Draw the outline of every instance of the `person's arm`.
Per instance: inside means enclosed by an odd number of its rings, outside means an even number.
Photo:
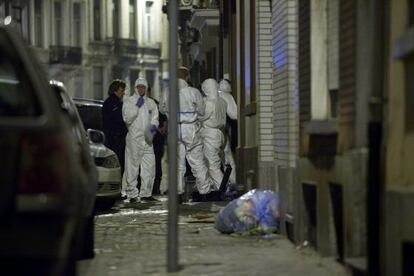
[[[215,107],[213,102],[208,100],[207,100],[205,104],[205,107],[204,111],[205,111],[203,115],[198,117],[201,122],[205,121],[209,119],[213,113]]]
[[[227,97],[228,98],[227,105],[227,115],[233,120],[237,120],[237,104],[236,104],[234,99],[229,93]]]
[[[194,103],[196,110],[197,114],[198,112],[199,117],[202,116],[204,116],[206,111],[206,105],[203,97],[202,96],[201,92],[194,88],[193,92],[194,96]]]
[[[151,125],[156,127],[157,129],[159,125],[159,111],[157,106],[153,100],[152,114],[150,123]]]
[[[138,108],[135,104],[134,101],[134,97],[128,97],[124,102],[122,110],[122,115],[124,122],[128,125],[126,126],[130,126],[138,116]]]

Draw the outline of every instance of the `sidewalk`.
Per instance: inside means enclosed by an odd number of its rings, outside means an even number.
[[[185,204],[180,206],[179,239],[179,263],[182,269],[178,272],[170,274],[166,273],[166,245],[167,229],[166,225],[167,217],[166,202],[139,204],[115,208],[109,213],[96,216],[95,247],[96,255],[94,259],[79,262],[78,269],[79,275],[172,275],[312,275],[319,276],[346,275],[345,270],[331,258],[322,258],[310,248],[298,249],[283,236],[275,235],[269,238],[258,236],[230,236],[219,233],[214,227],[214,216],[222,206],[215,203],[203,203]]]

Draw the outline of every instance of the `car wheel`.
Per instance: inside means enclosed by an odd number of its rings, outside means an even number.
[[[108,210],[112,208],[115,203],[116,199],[114,198],[99,198],[101,199],[97,199],[96,204],[96,209],[99,210]]]
[[[80,255],[80,259],[89,259],[94,257],[94,217],[92,216],[87,219],[87,221],[85,227],[85,232],[82,246],[82,250]]]

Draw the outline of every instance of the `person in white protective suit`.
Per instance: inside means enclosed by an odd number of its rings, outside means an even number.
[[[123,118],[128,128],[128,133],[126,137],[125,166],[125,171],[123,177],[123,181],[126,186],[126,193],[127,197],[126,202],[135,202],[141,199],[150,201],[155,200],[152,196],[152,191],[155,175],[155,158],[152,143],[152,139],[157,130],[159,122],[158,119],[158,109],[156,103],[150,98],[146,96],[146,91],[148,87],[147,81],[143,78],[138,78],[135,82],[135,93],[124,100],[122,111]],[[139,173],[140,168],[141,183],[140,192],[137,188],[137,180]]]
[[[216,189],[219,190],[223,177],[223,173],[221,170],[221,158],[223,149],[225,144],[224,129],[226,125],[226,118],[227,104],[218,94],[218,84],[216,80],[212,79],[208,79],[203,82],[201,87],[206,96],[205,101],[206,106],[205,113],[200,119],[202,126],[201,134],[203,141],[203,149],[204,155],[207,161],[207,165],[209,174],[213,180]]]
[[[186,158],[196,181],[196,187],[200,195],[205,195],[217,189],[208,173],[208,169],[204,157],[202,140],[200,132],[201,128],[199,117],[204,115],[205,109],[205,104],[201,92],[197,89],[189,86],[186,81],[189,77],[188,68],[182,67],[178,70],[179,76],[178,84],[179,98],[178,129],[178,185],[177,189],[180,196],[180,201],[182,201],[182,195],[185,191],[185,180],[184,176],[186,171]],[[168,116],[168,89],[165,89],[160,100],[160,112]]]
[[[226,80],[221,80],[219,84],[219,96],[226,101],[227,105],[227,116],[233,120],[237,120],[237,105],[231,93],[232,91],[230,83]],[[232,151],[230,145],[230,141],[229,137],[226,137],[226,141],[224,149],[225,165],[230,165],[232,169],[229,180],[230,184],[235,185],[236,183],[236,167]]]
[[[201,125],[199,121],[199,118],[204,115],[205,109],[204,101],[201,93],[195,88],[189,86],[183,79],[179,79],[180,110],[178,120],[179,126],[178,135],[179,141],[178,146],[179,166],[178,193],[180,194],[184,193],[185,186],[184,177],[186,166],[185,160],[187,160],[191,168],[191,170],[196,180],[196,186],[200,195],[205,195],[217,189],[209,175],[207,166],[204,159],[203,146],[200,130],[201,130]]]

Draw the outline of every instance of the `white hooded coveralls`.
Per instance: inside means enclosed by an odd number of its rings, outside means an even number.
[[[237,105],[231,93],[231,87],[229,82],[225,80],[221,80],[219,84],[219,96],[225,100],[227,104],[227,116],[233,120],[237,120]],[[231,150],[229,137],[226,137],[226,141],[224,149],[225,163],[231,166],[232,170],[230,175],[229,182],[234,185],[236,184],[236,167],[232,151]]]
[[[193,174],[196,180],[196,187],[200,194],[206,194],[216,189],[214,184],[208,173],[208,169],[204,159],[203,147],[201,135],[201,125],[199,119],[205,112],[205,104],[201,92],[194,88],[189,86],[186,81],[179,79],[178,81],[179,97],[178,129],[178,193],[182,195],[185,191],[185,184],[186,158],[190,166]],[[160,112],[168,116],[168,89],[165,89],[160,100]]]
[[[125,164],[125,171],[123,177],[123,181],[126,187],[126,194],[128,198],[146,197],[150,197],[152,193],[153,184],[155,176],[155,158],[152,144],[148,136],[148,131],[152,128],[158,127],[158,109],[156,103],[150,98],[145,95],[143,96],[144,104],[140,107],[136,106],[139,96],[136,86],[141,85],[148,87],[146,80],[139,77],[135,83],[135,92],[132,96],[125,98],[122,111],[123,117],[128,129],[128,133],[126,137]],[[137,178],[141,167],[141,187],[139,192],[137,188]]]
[[[204,150],[204,155],[206,159],[209,173],[214,182],[216,189],[219,189],[221,183],[223,178],[223,173],[221,170],[221,158],[223,149],[225,144],[224,129],[226,125],[226,118],[227,104],[222,98],[218,96],[218,83],[213,79],[207,79],[202,84],[202,89],[206,96],[205,100],[206,106],[205,115],[199,119],[202,121],[202,130],[201,132],[203,140]]]
[[[179,171],[178,186],[178,193],[183,194],[185,186],[184,176],[186,169],[186,165],[185,160],[187,159],[193,174],[196,179],[196,185],[200,194],[207,194],[214,188],[212,180],[209,176],[207,167],[204,159],[202,139],[200,135],[201,125],[199,121],[199,117],[204,115],[205,111],[205,105],[202,95],[198,89],[189,86],[184,80],[179,79],[180,112],[178,118],[179,127],[178,132],[179,143],[178,144]]]

